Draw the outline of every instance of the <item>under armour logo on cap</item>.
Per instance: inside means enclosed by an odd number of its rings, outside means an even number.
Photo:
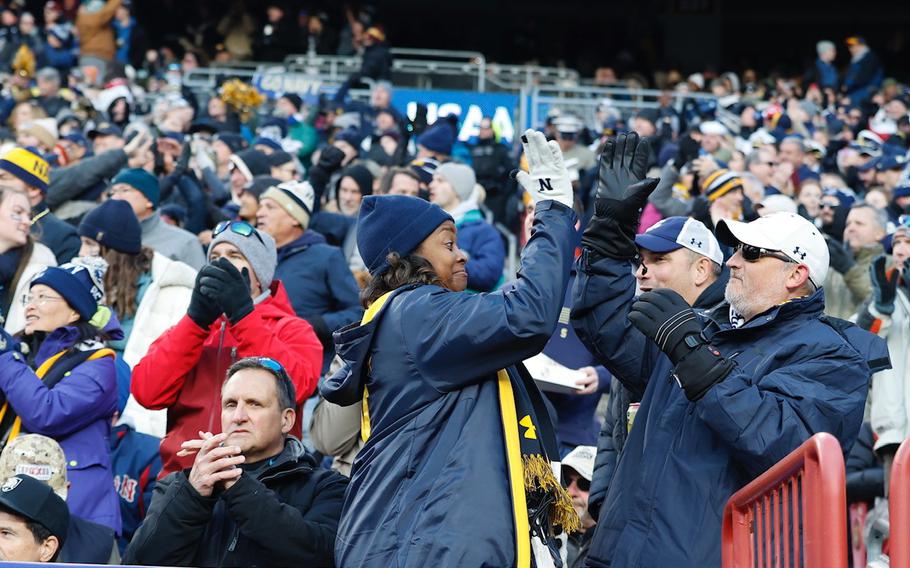
[[[801,251],[799,245],[794,248],[793,254],[796,255],[800,256],[800,260],[804,260],[808,253]]]
[[[9,477],[3,484],[1,488],[0,486],[0,491],[4,492],[8,492],[13,490],[21,483],[22,479],[18,477]]]

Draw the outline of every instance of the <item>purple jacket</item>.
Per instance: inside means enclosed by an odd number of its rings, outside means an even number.
[[[110,444],[111,419],[117,404],[117,389],[114,359],[110,356],[80,363],[52,389],[47,388],[17,351],[0,354],[0,387],[12,407],[21,418],[23,430],[51,437],[60,443],[67,459],[67,474],[70,485],[67,501],[71,512],[79,517],[110,527],[119,534],[121,527],[121,520],[118,497],[114,488],[109,452]],[[38,367],[50,357],[76,343],[72,328],[61,328],[51,333],[39,348],[35,363]]]

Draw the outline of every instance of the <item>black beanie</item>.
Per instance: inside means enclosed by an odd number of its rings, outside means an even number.
[[[251,180],[256,176],[263,175],[267,175],[271,173],[268,156],[264,153],[258,150],[252,149],[247,149],[232,155],[230,159],[233,164],[238,167],[247,179]]]
[[[354,179],[360,189],[361,195],[365,196],[373,194],[373,184],[374,178],[369,169],[362,165],[356,164],[348,167],[341,171],[336,187],[336,194],[340,186],[341,180],[345,177],[350,177]]]
[[[142,244],[141,239],[142,235],[141,226],[129,203],[125,201],[112,199],[102,203],[87,213],[78,227],[78,234],[83,237],[87,237],[110,249],[133,255],[140,253]]]

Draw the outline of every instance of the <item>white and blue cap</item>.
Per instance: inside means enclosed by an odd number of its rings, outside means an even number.
[[[636,246],[657,253],[671,252],[681,248],[685,248],[708,258],[719,265],[723,265],[723,254],[716,238],[702,222],[688,217],[680,216],[665,218],[649,228],[646,232],[635,237]]]

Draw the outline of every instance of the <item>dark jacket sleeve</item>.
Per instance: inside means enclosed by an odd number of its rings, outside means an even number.
[[[531,238],[521,254],[522,268],[513,289],[486,294],[452,293],[441,289],[402,303],[402,318],[410,327],[403,334],[406,349],[410,353],[421,376],[433,387],[442,392],[450,392],[489,378],[490,374],[540,352],[555,330],[568,283],[574,247],[574,213],[567,207],[550,200],[539,203],[536,210]]]
[[[591,263],[588,251],[584,251],[577,263],[578,268],[573,297],[572,321],[574,329],[588,350],[638,399],[643,395],[648,380],[656,363],[665,356],[659,349],[656,344],[631,325],[628,316],[634,297],[636,286],[630,262],[604,258]]]
[[[127,564],[133,564],[165,566],[188,566],[192,564],[204,532],[211,519],[217,498],[204,498],[196,492],[183,472],[175,472],[156,483],[152,503],[143,523],[136,532],[124,555],[123,561]]]
[[[847,503],[862,502],[873,502],[875,498],[884,496],[884,470],[882,465],[877,459],[873,450],[873,432],[869,422],[864,422],[857,440],[846,459],[846,477]]]
[[[626,415],[629,407],[630,399],[629,393],[617,379],[613,379],[610,384],[610,395],[601,430],[598,439],[597,451],[589,494],[588,509],[594,519],[598,519],[599,512],[605,498],[627,436]]]
[[[52,169],[50,175],[50,182],[46,198],[46,202],[51,209],[58,207],[65,202],[78,197],[82,192],[100,182],[113,176],[121,169],[127,167],[128,157],[124,151],[117,149],[108,151],[96,156],[85,159],[77,164],[61,169]]]
[[[362,310],[359,298],[359,287],[348,267],[341,250],[336,248],[332,252],[332,258],[326,263],[327,269],[326,275],[329,292],[333,302],[333,310],[321,314],[321,317],[330,333],[358,320],[362,315]]]
[[[696,412],[730,450],[750,476],[757,476],[772,466],[817,432],[827,432],[837,437],[846,451],[852,447],[861,426],[864,402],[867,395],[870,370],[864,357],[848,345],[830,343],[810,350],[796,345],[792,353],[786,354],[788,364],[762,376],[755,376],[737,365],[726,378],[711,388],[696,404]]]
[[[499,232],[491,225],[484,223],[474,227],[477,232],[473,241],[472,250],[468,251],[470,257],[465,265],[468,275],[468,287],[473,290],[485,292],[492,291],[499,282],[502,277],[505,258],[505,249]]]
[[[333,564],[334,543],[343,503],[347,480],[338,474],[326,471],[315,471],[307,482],[314,485],[314,496],[310,506],[305,510],[281,502],[276,495],[259,481],[247,475],[243,475],[236,484],[222,494],[229,514],[237,524],[241,533],[266,552],[267,560],[264,564],[287,566],[324,566]]]

